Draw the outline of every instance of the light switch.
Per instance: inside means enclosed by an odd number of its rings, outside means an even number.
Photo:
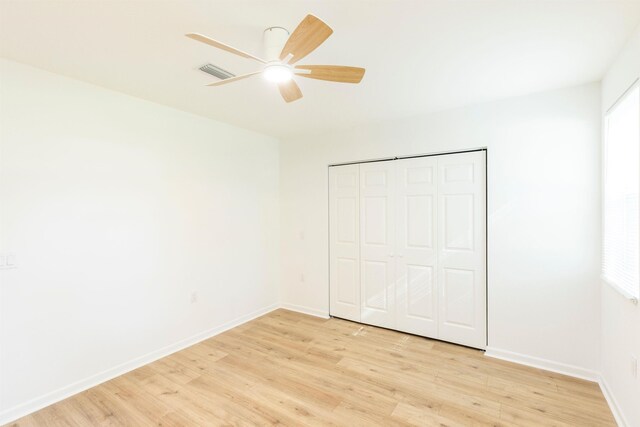
[[[14,267],[16,264],[16,255],[12,253],[10,253],[6,255],[6,266],[9,267]]]

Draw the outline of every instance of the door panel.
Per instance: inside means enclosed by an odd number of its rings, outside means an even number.
[[[341,243],[347,243],[347,244],[356,242],[356,236],[358,232],[358,219],[359,213],[357,208],[358,202],[356,197],[349,196],[347,197],[336,197],[337,211],[337,241]]]
[[[433,301],[435,297],[433,267],[418,265],[409,265],[406,265],[407,298],[406,305],[406,313],[408,317],[416,319],[433,320],[435,313],[435,305]],[[424,330],[422,334],[427,334]]]
[[[363,281],[365,285],[363,288],[364,294],[363,307],[367,309],[381,310],[386,311],[388,306],[387,295],[387,283],[386,278],[389,276],[388,271],[388,263],[384,262],[363,260],[362,265],[362,271]]]
[[[389,328],[395,328],[395,322],[394,279],[395,275],[394,254],[395,226],[394,198],[395,166],[393,161],[369,163],[360,165],[360,203],[361,207],[360,216],[361,244],[360,248],[361,302],[361,321],[366,323]]]
[[[337,280],[337,294],[336,292],[337,303],[348,305],[352,307],[358,304],[358,288],[357,284],[358,270],[358,265],[357,260],[348,258],[336,258]]]
[[[359,223],[360,219],[359,196],[359,165],[329,167],[329,205],[330,235],[330,313],[335,316],[360,322],[360,236]]]
[[[444,212],[443,218],[444,230],[444,250],[468,250],[473,251],[474,245],[474,194],[456,194],[442,196]]]
[[[397,260],[396,293],[397,329],[407,332],[437,338],[438,294],[436,290],[435,276],[437,255],[436,249],[436,183],[437,161],[432,157],[397,160],[396,206],[397,210]]]
[[[389,201],[387,196],[382,197],[370,196],[364,196],[362,199],[363,211],[363,218],[367,219],[363,223],[363,243],[369,245],[374,245],[383,246],[388,245],[387,239],[388,233],[387,212],[389,208]]]
[[[438,156],[438,254],[437,285],[439,292],[439,339],[479,348],[486,348],[486,235],[485,206],[486,202],[485,171],[485,152],[472,152],[468,153]]]
[[[473,270],[465,270],[459,269],[443,268],[443,287],[445,291],[444,295],[446,299],[442,302],[448,309],[444,312],[446,316],[443,320],[446,324],[457,325],[464,327],[474,327],[475,321],[475,288],[474,283],[475,275]]]
[[[406,195],[404,202],[406,210],[402,213],[406,216],[406,230],[402,230],[406,233],[406,242],[408,247],[419,248],[433,248],[433,222],[434,196],[430,194],[427,195]]]

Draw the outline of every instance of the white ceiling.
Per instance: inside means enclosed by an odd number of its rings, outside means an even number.
[[[1,56],[166,105],[279,137],[344,128],[360,123],[413,115],[506,97],[599,80],[640,20],[640,1],[564,0],[427,1],[393,0],[204,0],[54,1],[0,0],[0,52]],[[284,26],[291,31],[308,12],[319,16],[335,30],[333,36],[300,63],[364,66],[368,71],[360,85],[337,84],[302,78],[298,79],[305,98],[286,105],[275,87],[258,77],[219,87],[202,86],[215,79],[195,69],[208,61],[238,74],[254,70],[259,64],[183,37],[186,32],[201,32],[240,49],[260,55],[263,29],[270,26]]]

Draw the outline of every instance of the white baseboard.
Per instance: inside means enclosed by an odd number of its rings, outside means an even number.
[[[44,395],[0,413],[0,425],[6,424],[36,411],[57,402],[164,357],[193,345],[275,310],[281,308],[326,319],[330,318],[329,314],[323,311],[293,304],[273,304],[182,340],[170,345],[134,359]],[[617,422],[620,427],[627,427],[628,424],[606,382],[597,372],[578,367],[499,349],[488,347],[485,352],[486,356],[546,370],[591,381],[598,382]]]
[[[279,308],[280,304],[273,304],[263,308],[187,338],[134,359],[56,390],[0,413],[0,425],[4,425],[52,404],[131,371],[145,365],[226,331],[270,312]]]
[[[326,319],[330,317],[328,312],[323,311],[302,306],[293,304],[286,303],[282,303],[280,307],[289,310],[321,318]]]
[[[594,382],[599,382],[600,376],[598,372],[580,367],[531,356],[491,347],[487,347],[485,354],[486,356],[537,368],[586,380]]]
[[[606,400],[612,412],[616,422],[619,427],[626,427],[630,426],[625,417],[619,405],[611,392],[609,387],[605,379],[601,376],[598,381],[601,389]]]

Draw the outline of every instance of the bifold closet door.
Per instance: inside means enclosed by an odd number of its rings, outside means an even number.
[[[329,168],[330,186],[330,312],[334,316],[479,348],[486,347],[486,199],[485,152],[477,151],[334,167]]]
[[[397,178],[396,189],[397,222],[396,246],[396,326],[399,330],[415,334],[433,337],[438,337],[438,293],[436,287],[437,252],[436,248],[437,202],[437,157],[423,157],[395,161]]]
[[[395,328],[395,202],[395,162],[391,161],[377,162],[360,164],[360,259],[361,267],[360,271],[361,291],[361,322],[389,328]]]
[[[437,244],[438,252],[437,286],[439,290],[439,325],[438,338],[444,340],[478,348],[486,348],[486,214],[485,151],[438,156],[438,240]]]
[[[360,321],[361,302],[360,295],[360,246],[359,169],[359,165],[346,165],[329,168],[330,268],[330,311],[332,315],[355,321]]]

